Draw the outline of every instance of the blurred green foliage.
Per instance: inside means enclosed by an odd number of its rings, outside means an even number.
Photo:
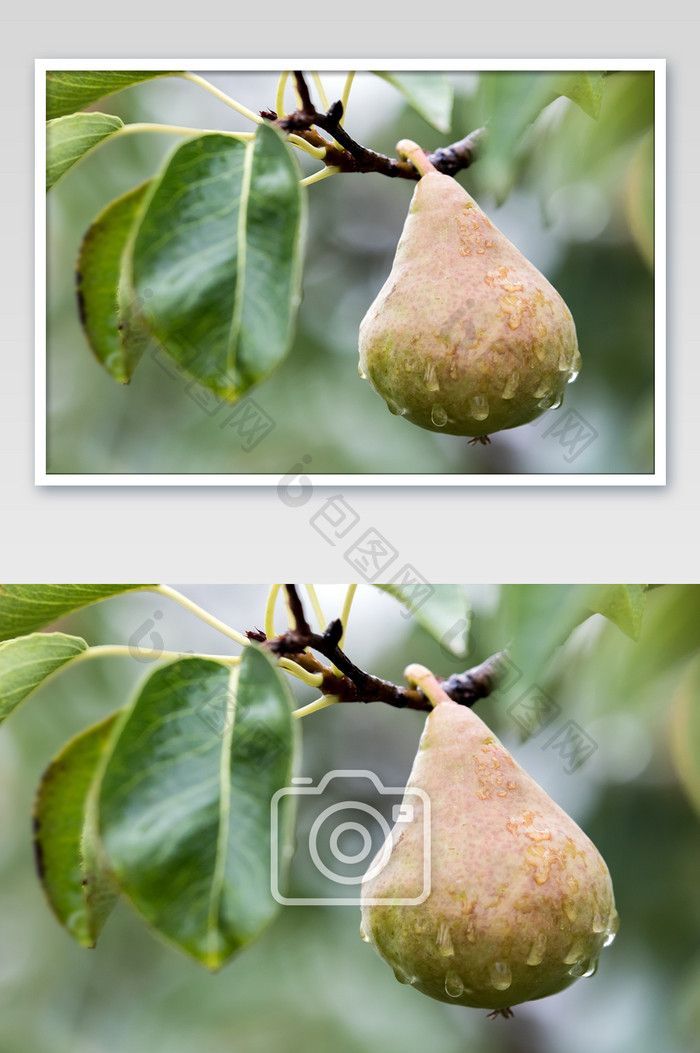
[[[694,1053],[700,1017],[700,822],[674,768],[668,733],[672,706],[691,659],[700,652],[700,586],[669,585],[650,591],[639,643],[597,614],[585,621],[538,674],[538,681],[561,709],[554,728],[571,719],[596,743],[595,753],[571,774],[543,731],[522,743],[513,708],[526,685],[518,681],[480,704],[478,710],[524,766],[596,841],[613,875],[622,928],[614,945],[603,953],[598,973],[552,998],[516,1008],[515,1020],[488,1020],[485,1013],[437,1003],[396,982],[390,971],[359,937],[359,910],[349,907],[286,907],[263,937],[214,977],[153,938],[124,905],[110,919],[95,951],[82,950],[59,928],[43,899],[32,861],[30,818],[34,791],[42,770],[70,735],[119,707],[150,670],[149,662],[111,658],[85,663],[56,677],[14,714],[0,732],[0,1053],[151,1053],[296,1051],[331,1048],[342,1053],[396,1053],[433,1048],[450,1053],[588,1053]],[[365,669],[400,683],[406,663],[419,660],[444,677],[478,662],[523,633],[506,586],[464,586],[473,606],[469,659],[459,659],[433,639],[386,594],[360,587],[349,623],[346,651]],[[369,768],[389,787],[405,784],[425,716],[378,705],[334,706],[304,719],[303,774],[317,782],[332,768]],[[167,649],[220,650],[222,637],[161,597],[135,592],[65,618],[60,627],[96,643],[150,641],[154,626]],[[189,597],[240,630],[261,624],[266,596],[263,586],[181,586]],[[310,820],[302,807],[292,887],[300,895],[323,894],[324,885],[303,847]],[[318,593],[327,618],[339,613],[344,591],[338,586],[321,586]],[[315,696],[310,688],[294,685],[301,705]],[[523,595],[528,587],[518,586],[524,612],[537,607]],[[555,604],[557,586],[547,587]]]
[[[441,135],[408,106],[391,85],[367,73],[356,76],[345,126],[359,142],[393,156],[398,138],[410,137],[432,151],[492,120],[491,151],[459,178],[509,238],[546,274],[573,310],[584,365],[580,377],[567,392],[563,410],[549,412],[533,424],[497,435],[491,447],[470,447],[464,439],[425,432],[389,414],[379,397],[357,377],[358,325],[389,272],[413,188],[412,183],[370,175],[337,176],[309,187],[309,223],[303,297],[295,343],[287,360],[251,396],[275,426],[252,450],[229,418],[231,411],[182,377],[165,373],[159,360],[145,356],[128,388],[115,384],[92,357],[79,326],[72,271],[83,233],[110,200],[153,175],[178,139],[156,134],[131,135],[106,143],[54,187],[48,199],[48,468],[50,473],[261,473],[279,477],[304,455],[316,473],[648,473],[653,470],[654,344],[654,280],[650,269],[653,214],[653,73],[616,72],[606,77],[597,121],[568,99],[560,97],[527,124],[552,94],[551,74],[453,74],[455,98],[451,135]],[[248,130],[245,121],[191,84],[166,78],[127,89],[109,99],[109,111],[128,121],[157,121],[200,127]],[[210,79],[255,110],[275,105],[275,74],[210,74]],[[598,435],[574,460],[549,428],[572,408]],[[329,98],[339,96],[343,78],[326,74]],[[596,103],[597,81],[584,101],[590,110]],[[306,172],[319,165],[304,158]]]

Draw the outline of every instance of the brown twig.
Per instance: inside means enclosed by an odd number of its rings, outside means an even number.
[[[295,627],[269,641],[261,630],[251,630],[246,635],[251,639],[261,643],[275,655],[292,659],[306,671],[322,675],[321,693],[337,696],[341,702],[382,702],[395,707],[429,711],[432,707],[426,696],[419,690],[394,684],[361,670],[340,648],[339,643],[343,633],[343,626],[339,618],[332,621],[321,635],[311,630],[295,585],[285,585],[290,611],[294,619]],[[438,678],[445,692],[456,702],[469,707],[492,692],[496,687],[507,657],[506,652],[499,652],[479,665],[460,674],[455,674],[446,679]],[[331,667],[324,665],[309,651],[315,651],[331,662]],[[338,676],[333,667],[343,675]]]
[[[274,110],[259,111],[262,117],[273,122],[286,133],[294,133],[314,147],[326,147],[324,164],[338,168],[342,172],[376,173],[392,178],[400,178],[415,181],[421,176],[411,162],[388,157],[361,145],[352,139],[340,122],[344,113],[341,101],[334,102],[325,113],[318,112],[313,105],[302,71],[293,71],[300,107],[293,113],[280,118]],[[481,127],[459,141],[428,154],[428,159],[438,171],[452,176],[470,166],[477,158],[486,133]],[[334,141],[330,141],[314,129],[319,128],[328,133]]]

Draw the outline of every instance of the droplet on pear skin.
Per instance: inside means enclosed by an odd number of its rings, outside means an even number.
[[[470,411],[475,420],[481,421],[486,419],[489,415],[489,405],[485,396],[474,396],[470,401]]]
[[[444,921],[439,924],[436,942],[439,953],[444,957],[449,957],[454,955],[454,950],[449,927]]]
[[[464,985],[458,974],[453,971],[449,971],[446,975],[445,980],[445,992],[452,998],[457,998],[464,992]]]
[[[437,375],[437,368],[434,362],[429,362],[426,366],[424,374],[424,379],[425,387],[428,392],[437,392],[440,387],[439,381]]]
[[[536,966],[542,963],[547,944],[547,937],[545,933],[539,933],[534,940],[527,959],[527,965]]]
[[[512,976],[510,967],[507,962],[499,961],[493,963],[490,968],[490,976],[493,987],[500,991],[506,990],[511,986],[512,980]]]
[[[570,965],[581,960],[581,958],[585,956],[586,950],[586,941],[579,939],[573,942],[563,959],[564,964]]]
[[[431,420],[434,425],[439,428],[443,428],[446,424],[448,420],[448,415],[444,407],[438,404],[434,404],[431,410]]]

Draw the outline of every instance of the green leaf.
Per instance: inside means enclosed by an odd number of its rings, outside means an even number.
[[[671,753],[678,776],[692,804],[700,813],[700,656],[696,656],[689,664],[673,699],[671,711],[670,734]]]
[[[99,113],[80,113],[48,121],[46,127],[46,187],[47,191],[71,168],[89,152],[124,126],[120,117]]]
[[[129,382],[144,346],[129,328],[123,339],[124,323],[119,320],[118,301],[123,259],[131,230],[140,205],[150,184],[146,183],[110,203],[89,228],[82,242],[77,264],[77,291],[81,320],[89,345],[99,361],[116,380],[123,383]],[[123,316],[128,312],[125,306]]]
[[[500,624],[501,639],[508,648],[511,659],[522,676],[522,687],[531,685],[546,675],[546,666],[556,649],[563,644],[575,627],[589,616],[590,585],[554,585],[510,584],[501,587]]]
[[[601,71],[593,72],[578,72],[570,74],[560,75],[557,85],[558,93],[568,98],[575,103],[589,116],[596,120],[599,118],[605,84],[605,74]]]
[[[523,676],[517,680],[524,687],[546,680],[548,664],[557,649],[564,644],[574,629],[594,612],[603,614],[634,639],[638,639],[645,602],[642,586],[621,586],[578,584],[552,585],[518,585],[502,585],[499,632],[501,638],[508,647],[510,658]]]
[[[292,703],[287,684],[266,653],[251,645],[245,649],[239,666],[232,669],[215,661],[190,657],[159,668],[146,682],[138,694],[110,758],[102,780],[99,809],[101,841],[122,892],[160,934],[209,968],[216,968],[259,935],[275,915],[278,906],[270,891],[271,801],[275,791],[289,784],[293,752]],[[283,816],[284,841],[279,858],[288,858],[289,812]]]
[[[23,635],[52,624],[60,618],[83,607],[109,597],[128,592],[152,588],[152,585],[136,584],[0,584],[0,641]]]
[[[450,132],[454,94],[453,85],[444,73],[434,72],[382,72],[374,71],[376,75],[394,86],[404,97],[414,110],[438,131],[445,133]]]
[[[106,873],[95,863],[96,855],[93,844],[94,833],[88,820],[90,790],[97,770],[110,741],[110,736],[117,720],[124,712],[119,711],[72,739],[54,759],[44,774],[38,790],[34,813],[34,838],[37,866],[41,882],[49,903],[57,918],[74,938],[85,947],[94,947],[98,936],[116,900],[113,884]]]
[[[261,125],[253,142],[244,143],[222,134],[209,134],[185,142],[175,151],[147,197],[133,247],[133,264],[127,276],[127,299],[142,303],[141,316],[148,328],[180,366],[221,397],[233,400],[268,375],[286,354],[292,338],[295,315],[300,299],[301,247],[304,210],[297,166],[282,136],[271,125]]]
[[[467,597],[460,585],[408,585],[378,584],[376,587],[398,599],[434,639],[438,641],[452,653],[460,657],[465,656],[468,650],[468,633],[471,614]]]
[[[88,646],[83,639],[58,633],[46,634],[39,633],[0,642],[0,724],[26,698],[49,677],[68,662],[87,650]]]
[[[156,78],[174,75],[171,71],[48,71],[46,75],[46,116],[47,120],[76,112],[96,102],[100,99],[137,83]]]
[[[591,604],[591,609],[595,612],[599,613],[614,623],[629,637],[636,642],[640,636],[647,595],[644,585],[619,585],[597,586]]]
[[[488,121],[488,134],[480,167],[482,171],[481,181],[494,195],[500,204],[505,200],[514,182],[524,133],[545,107],[562,95],[569,97],[588,113],[597,116],[602,98],[603,84],[603,73],[563,73],[555,71],[487,71],[480,74],[478,94],[483,120]]]

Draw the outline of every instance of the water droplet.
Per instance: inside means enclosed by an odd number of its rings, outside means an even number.
[[[510,987],[512,980],[511,970],[509,966],[506,962],[495,962],[490,967],[489,973],[492,985],[498,990],[505,990]]]
[[[461,979],[453,970],[447,973],[445,980],[445,991],[450,997],[457,998],[464,992],[464,985]]]
[[[572,370],[569,375],[567,383],[571,384],[576,380],[580,372],[576,370]]]
[[[581,370],[582,360],[580,353],[577,348],[571,362],[571,369],[577,373]]]
[[[606,947],[610,946],[613,942],[619,929],[619,916],[614,907],[608,919],[603,946]]]
[[[368,379],[367,378],[367,374],[363,371],[361,366],[358,366],[358,373],[360,378],[364,380]]]
[[[360,936],[363,942],[369,943],[370,941],[365,929],[362,920],[360,926]]]
[[[489,408],[487,399],[483,396],[475,396],[470,399],[470,412],[472,417],[478,421],[485,420],[489,414]]]
[[[540,933],[536,938],[532,946],[526,963],[531,966],[539,965],[542,962],[547,942],[547,938],[544,933]]]
[[[395,402],[390,399],[386,400],[386,404],[390,412],[394,415],[402,415],[402,410],[400,406]]]
[[[436,939],[436,943],[439,953],[446,958],[454,955],[454,949],[449,928],[447,924],[443,921],[439,925]]]
[[[424,382],[427,390],[431,392],[438,391],[440,386],[438,381],[435,363],[429,362],[425,370],[424,377]]]
[[[563,396],[561,393],[557,395],[556,394],[555,399],[550,408],[555,410],[560,408],[563,402]]]
[[[394,975],[398,982],[404,985],[414,983],[417,978],[406,972],[400,967],[394,967]]]
[[[578,977],[583,976],[587,967],[588,962],[584,959],[580,961],[575,963],[571,967],[568,971],[568,975],[574,977]]]
[[[438,404],[434,404],[431,410],[431,420],[434,426],[439,427],[444,427],[448,420],[448,416],[446,410]]]
[[[600,914],[596,913],[593,918],[592,925],[592,931],[595,933],[599,933],[604,930],[605,926],[601,917]]]
[[[550,393],[552,394],[547,395],[539,400],[538,403],[539,408],[544,409],[548,409],[553,408],[555,402],[557,397],[554,393]]]
[[[564,899],[562,903],[562,907],[565,914],[570,921],[575,921],[577,916],[577,907],[573,900],[568,899]]]
[[[598,966],[598,958],[589,961],[586,971],[581,975],[585,978],[592,977],[597,972]]]
[[[518,373],[514,371],[508,378],[502,393],[502,398],[505,400],[512,399],[518,390],[520,379]]]
[[[540,399],[551,394],[551,389],[547,381],[542,381],[534,392],[534,398]]]
[[[564,964],[570,965],[581,960],[585,956],[586,950],[586,942],[582,939],[578,939],[570,947],[563,960]]]

